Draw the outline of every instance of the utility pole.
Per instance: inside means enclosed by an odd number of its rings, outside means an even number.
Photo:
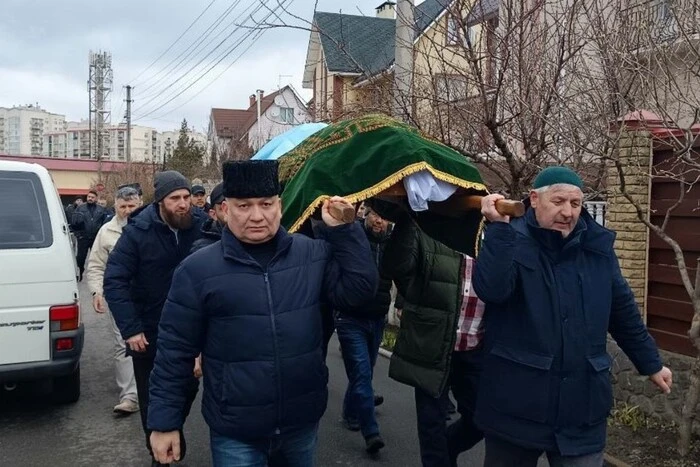
[[[131,120],[132,116],[131,109],[131,105],[132,101],[131,96],[132,87],[128,84],[126,87],[126,126],[127,124],[126,133],[126,160],[128,165],[131,161]]]
[[[413,69],[413,47],[415,34],[414,9],[414,0],[397,0],[396,34],[395,39],[394,91],[392,112],[394,116],[408,122],[410,118],[412,109],[412,91]]]
[[[262,145],[262,138],[261,115],[261,102],[264,90],[259,89],[255,92],[257,93],[256,99],[257,109],[257,131],[258,135],[256,147],[256,150],[259,150]]]
[[[92,159],[93,153],[93,98],[92,100],[93,91],[94,69],[95,67],[91,60],[90,62],[89,67],[89,78],[87,84],[87,88],[89,96],[88,129],[88,157]],[[81,141],[79,149],[79,155],[82,159],[83,146],[82,141],[82,131],[81,133]],[[102,176],[101,175],[101,169],[98,173],[98,177]]]

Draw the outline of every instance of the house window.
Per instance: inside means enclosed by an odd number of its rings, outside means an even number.
[[[460,45],[460,25],[458,20],[454,15],[449,15],[447,19],[447,45],[450,46]]]
[[[437,74],[434,78],[434,83],[436,96],[440,103],[449,102],[453,102],[463,100],[467,97],[467,82],[465,77],[459,75]]]
[[[282,107],[280,110],[280,118],[283,123],[294,123],[294,109],[292,108]]]

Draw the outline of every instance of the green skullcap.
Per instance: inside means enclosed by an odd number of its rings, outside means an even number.
[[[533,188],[538,189],[547,186],[558,184],[568,184],[583,189],[583,183],[579,175],[570,168],[562,166],[552,166],[544,169],[538,174],[533,183]]]

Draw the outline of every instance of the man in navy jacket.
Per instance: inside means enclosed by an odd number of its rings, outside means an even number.
[[[157,460],[165,464],[180,459],[179,431],[185,419],[187,386],[192,370],[192,360],[201,352],[204,377],[203,415],[211,430],[211,449],[214,466],[243,465],[266,465],[270,462],[284,465],[313,466],[318,423],[326,408],[328,374],[323,355],[321,303],[325,301],[340,309],[361,306],[374,296],[378,278],[366,236],[359,225],[342,223],[330,215],[330,203],[348,204],[340,197],[324,202],[322,214],[326,227],[319,230],[323,238],[315,240],[302,235],[291,235],[280,226],[281,214],[277,161],[226,162],[223,168],[226,226],[221,241],[191,254],[176,270],[160,324],[158,350],[151,380],[148,425],[152,431],[151,442]]]
[[[156,173],[154,181],[155,202],[132,214],[107,262],[104,280],[104,293],[121,334],[127,345],[127,354],[132,357],[137,388],[142,423],[146,438],[147,447],[150,452],[149,437],[146,421],[148,410],[149,380],[156,352],[159,321],[175,269],[189,253],[193,244],[201,235],[201,229],[206,217],[190,205],[190,183],[184,176],[174,170]],[[190,374],[187,399],[188,409],[196,395],[198,383],[193,374],[195,359],[190,360]]]
[[[656,345],[645,327],[630,288],[622,276],[613,245],[615,234],[596,223],[583,207],[582,181],[574,171],[564,167],[549,167],[535,178],[525,217],[512,219],[498,213],[494,203],[503,196],[491,194],[482,200],[482,213],[490,221],[478,259],[473,284],[477,294],[486,303],[483,371],[477,399],[476,422],[486,435],[485,467],[535,467],[541,454],[545,451],[552,466],[601,467],[606,436],[606,422],[612,403],[610,375],[611,360],[606,351],[608,331],[640,372],[667,394],[672,384],[671,371],[662,365]]]

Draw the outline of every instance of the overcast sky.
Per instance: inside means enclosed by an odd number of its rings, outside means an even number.
[[[87,119],[89,105],[87,88],[89,50],[111,52],[114,81],[111,103],[113,124],[119,122],[124,114],[124,85],[134,85],[133,106],[134,124],[143,124],[163,130],[177,129],[183,117],[200,131],[206,131],[210,107],[247,108],[249,95],[259,88],[269,93],[290,82],[307,99],[311,97],[309,90],[303,90],[301,84],[309,35],[308,31],[293,29],[269,29],[254,41],[251,30],[234,26],[242,23],[253,24],[249,14],[259,21],[270,11],[259,7],[262,2],[274,8],[280,0],[214,0],[210,7],[179,41],[175,41],[213,0],[121,0],[112,2],[88,0],[4,0],[0,20],[0,107],[36,103],[48,111],[65,115],[68,120]],[[317,10],[374,16],[374,8],[384,0],[318,0]],[[284,0],[292,13],[310,21],[313,14],[315,0]],[[238,42],[239,46],[207,74],[201,75]],[[299,20],[282,17],[288,23],[303,25]],[[228,10],[230,12],[216,28],[211,28]],[[171,44],[173,48],[148,68]],[[212,32],[206,38],[201,35],[209,28]],[[224,40],[220,48],[205,56]],[[273,17],[268,21],[281,22]]]

